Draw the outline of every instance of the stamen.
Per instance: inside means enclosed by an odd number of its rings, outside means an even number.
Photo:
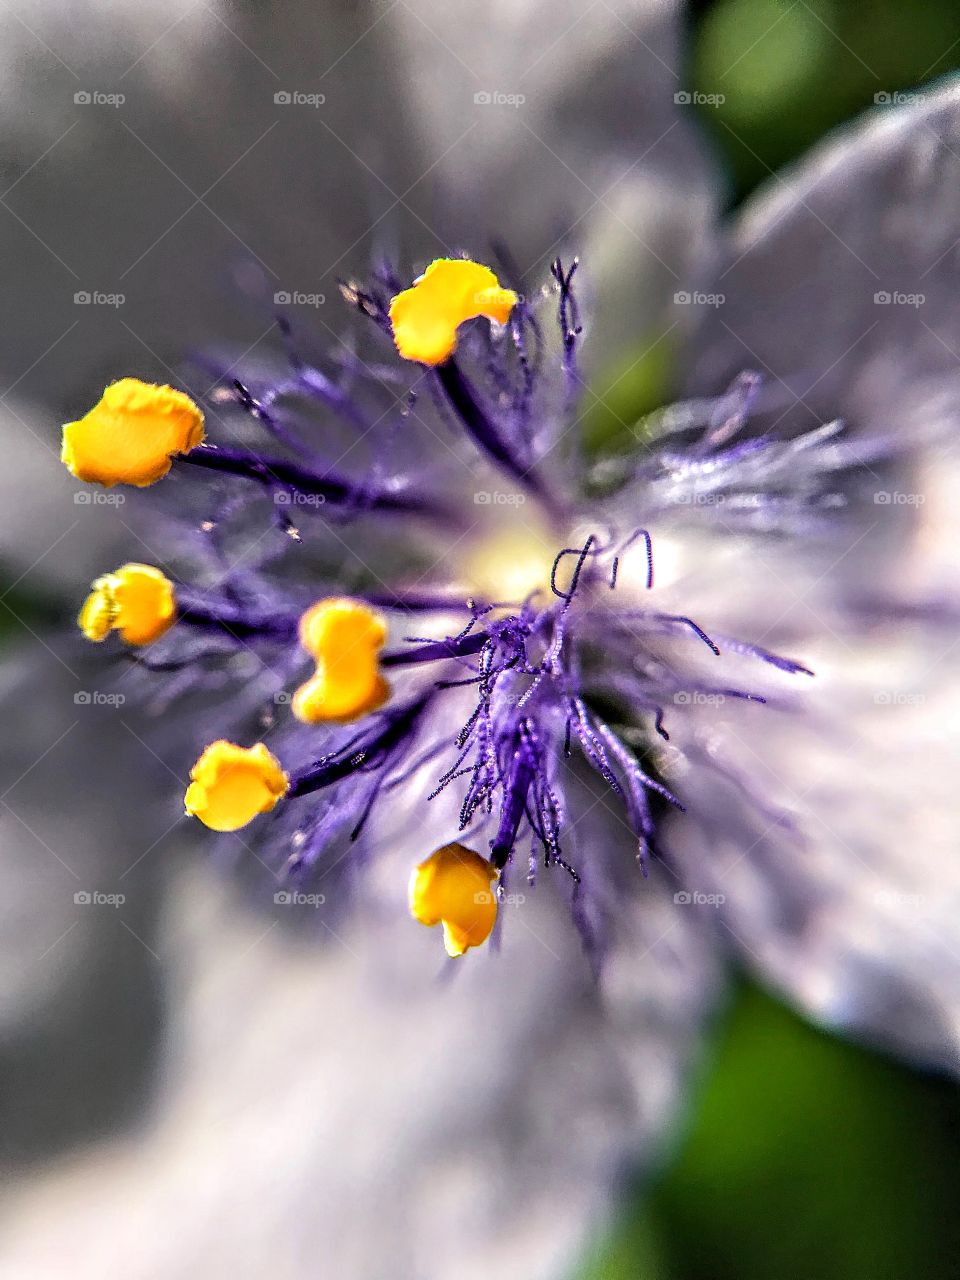
[[[378,709],[390,696],[390,687],[379,673],[379,654],[386,640],[387,628],[383,618],[361,601],[349,598],[333,598],[318,602],[303,614],[299,628],[300,642],[317,662],[315,674],[294,693],[292,708],[295,716],[305,723],[350,722]]]
[[[157,568],[139,563],[127,563],[116,570],[95,580],[78,616],[78,624],[84,636],[92,642],[102,642],[112,630],[118,631],[125,644],[137,646],[150,644],[167,632],[177,618],[173,583]]]
[[[384,767],[399,748],[412,738],[432,695],[431,691],[402,706],[383,713],[384,726],[367,739],[362,731],[334,752],[291,774],[290,797],[307,795],[336,783],[359,771],[370,771]]]
[[[556,312],[562,345],[553,387],[538,311],[477,262],[441,258],[408,289],[386,266],[367,289],[344,284],[342,295],[391,339],[402,359],[374,366],[354,351],[333,358],[329,377],[295,346],[287,320],[277,318],[290,365],[234,379],[232,366],[204,362],[216,380],[206,399],[230,409],[274,455],[204,443],[202,412],[183,392],[129,378],[113,383],[85,417],[64,427],[62,460],[76,477],[102,484],[151,485],[177,464],[244,480],[231,486],[201,474],[207,504],[199,532],[199,585],[169,581],[158,568],[130,563],[97,579],[77,621],[95,643],[117,631],[133,664],[169,673],[163,704],[197,692],[204,707],[237,675],[245,683],[224,714],[237,725],[256,717],[301,746],[289,775],[262,741],[245,748],[223,738],[207,746],[191,769],[184,810],[215,831],[236,831],[284,800],[302,800],[267,833],[290,873],[305,875],[332,844],[362,838],[369,818],[400,788],[421,787],[425,767],[436,761],[420,794],[455,796],[461,838],[481,842],[485,856],[457,842],[438,847],[411,873],[410,913],[427,927],[442,924],[446,951],[456,957],[492,937],[508,875],[560,867],[573,878],[573,916],[594,958],[603,942],[595,933],[616,897],[587,848],[567,861],[569,757],[580,754],[619,801],[634,832],[641,871],[655,848],[661,800],[682,809],[681,800],[643,766],[658,738],[668,741],[664,708],[704,698],[765,704],[767,696],[744,687],[689,675],[678,660],[701,657],[689,634],[716,654],[743,654],[792,675],[807,672],[800,662],[706,631],[689,616],[633,607],[617,589],[627,552],[643,539],[648,590],[654,582],[651,532],[613,522],[613,506],[588,507],[583,487],[555,499],[540,476],[577,480],[573,439],[581,326],[572,265],[553,262],[553,285],[535,296]],[[614,492],[633,482],[615,509],[657,516],[688,498],[722,497],[728,517],[762,531],[805,519],[834,502],[831,476],[863,463],[863,442],[844,446],[831,423],[795,441],[759,438],[747,419],[757,409],[759,378],[746,373],[721,398],[691,403],[652,422],[643,456],[597,473],[592,487]],[[493,509],[477,522],[441,486],[453,473],[410,438],[411,418],[431,412],[457,430],[460,464],[511,477],[511,494],[474,494],[494,507],[528,504],[520,514]],[[295,508],[327,514],[300,555],[300,578],[287,538],[263,538],[238,559],[240,521],[267,508],[293,538]],[[368,465],[355,476],[330,469],[321,431],[333,412],[371,439]],[[428,517],[455,530],[427,570],[428,542],[405,540],[403,520],[378,535],[375,516],[388,512]],[[397,574],[411,588],[343,596],[358,564]],[[293,716],[307,725],[361,723],[320,736],[281,722],[266,696],[282,701],[315,665],[293,696]],[[402,642],[386,651],[386,617],[406,613]],[[437,480],[438,501],[414,487],[419,462]],[[686,759],[708,757],[692,731],[678,735]],[[575,527],[590,519],[579,545],[565,546],[556,529]],[[337,536],[336,521],[357,520],[350,545]],[[472,691],[462,712],[451,707],[453,687]],[[615,726],[602,719],[595,705],[617,706]],[[175,623],[180,624],[169,642],[142,651]],[[361,860],[382,843],[379,837],[358,849]],[[462,326],[479,318],[493,322],[465,333]],[[402,694],[391,699],[389,667]]]
[[[438,259],[432,263],[410,288],[396,295],[391,301],[389,315],[398,352],[403,358],[432,366],[441,365],[453,355],[457,345],[457,330],[466,321],[483,316],[501,325],[505,325],[518,298],[513,291],[502,288],[495,274],[488,268],[468,260]]]
[[[299,506],[321,510],[325,504],[341,507],[424,514],[446,523],[458,523],[451,512],[435,501],[412,493],[371,491],[333,472],[320,475],[286,459],[262,456],[244,451],[216,446],[206,446],[183,456],[178,461],[257,481],[275,493],[285,492],[293,498]],[[303,502],[304,495],[315,501]]]
[[[508,448],[496,426],[482,407],[473,389],[455,361],[451,360],[436,368],[438,381],[451,406],[474,440],[490,458],[533,493],[548,501],[546,493],[536,475]]]
[[[270,812],[290,788],[290,781],[277,760],[262,742],[247,749],[225,740],[217,740],[205,749],[191,770],[191,780],[184,797],[185,812],[216,831],[232,831],[240,829],[261,813]]]
[[[416,920],[430,928],[442,923],[446,952],[452,957],[459,957],[469,949],[480,945],[490,936],[497,918],[497,899],[491,887],[499,872],[490,862],[474,851],[458,843],[452,843],[436,850],[412,872],[409,890],[410,912]]]
[[[76,478],[110,487],[120,482],[141,487],[150,486],[168,473],[174,455],[187,453],[202,443],[204,436],[204,419],[202,411],[186,394],[169,386],[149,384],[134,378],[125,378],[107,386],[100,401],[84,417],[63,427],[61,461]]]
[[[518,829],[526,809],[528,793],[536,773],[536,764],[527,735],[524,731],[526,722],[521,722],[511,746],[504,779],[504,798],[497,831],[491,846],[491,859],[493,866],[500,870],[505,866],[516,840]]]
[[[414,665],[452,658],[472,655],[481,651],[490,639],[488,633],[481,631],[461,637],[432,641],[410,650],[394,650],[383,655],[380,661],[382,666],[399,666]]]
[[[178,588],[178,620],[204,630],[222,632],[237,639],[258,638],[280,642],[292,640],[296,636],[300,615],[275,611],[268,614],[221,599],[209,599],[191,588]]]

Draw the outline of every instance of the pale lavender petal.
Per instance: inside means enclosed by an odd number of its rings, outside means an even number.
[[[15,1164],[31,1162],[89,1140],[137,1117],[149,1090],[159,1028],[162,976],[153,953],[171,817],[160,796],[170,776],[145,741],[143,719],[134,705],[104,706],[108,688],[100,666],[49,634],[13,649],[5,658],[0,699],[5,728],[0,789],[0,836],[3,848],[2,893],[3,978],[0,987],[0,1053],[6,1102],[3,1143],[5,1158]]]
[[[113,3],[66,6],[57,0],[9,5],[2,19],[6,132],[11,178],[0,211],[0,245],[7,268],[5,301],[11,323],[0,359],[4,387],[48,403],[55,414],[85,409],[106,382],[124,372],[174,378],[192,342],[235,341],[241,351],[269,338],[276,291],[322,294],[334,301],[336,276],[368,265],[374,225],[401,226],[405,220],[394,194],[421,172],[413,131],[405,122],[403,95],[375,10],[359,6],[284,5],[282,16],[257,6]],[[275,101],[275,94],[323,95],[323,104]],[[291,320],[316,319],[318,307],[291,307]],[[89,294],[91,302],[74,304],[74,294]]]
[[[730,822],[726,835],[707,841],[691,827],[673,831],[685,875],[728,897],[720,915],[749,961],[817,1017],[954,1071],[960,1062],[960,941],[955,846],[958,741],[952,654],[957,588],[953,482],[960,344],[954,303],[960,229],[960,91],[954,86],[915,95],[912,105],[873,111],[766,186],[738,219],[708,288],[725,297],[705,313],[690,350],[690,385],[713,392],[744,366],[763,371],[781,404],[771,420],[787,434],[842,416],[856,442],[887,434],[901,453],[894,468],[865,459],[862,477],[873,499],[855,506],[831,545],[756,546],[741,589],[726,601],[740,633],[760,622],[762,642],[784,642],[815,670],[804,698],[809,713],[780,721],[757,709],[724,708],[708,746],[771,805],[767,821],[750,821],[729,795],[704,791],[699,802]],[[809,833],[806,843],[791,839],[774,817],[782,809]]]
[[[672,297],[707,260],[718,197],[715,175],[702,140],[675,99],[687,88],[681,71],[682,35],[677,6],[668,0],[624,0],[587,9],[572,0],[546,6],[533,0],[504,0],[473,11],[431,0],[414,6],[398,5],[387,19],[400,41],[417,125],[427,140],[427,151],[444,158],[411,201],[433,227],[477,247],[501,240],[530,288],[537,288],[554,254],[581,252],[592,334],[585,356],[593,369],[639,353],[678,320]]]
[[[282,21],[255,6],[83,5],[70,9],[50,1],[12,6],[1,21],[8,142],[17,170],[0,210],[7,308],[14,317],[0,356],[3,390],[44,408],[30,419],[30,431],[54,459],[60,422],[87,409],[108,381],[124,373],[177,382],[202,395],[213,381],[183,367],[188,348],[216,341],[254,361],[274,340],[275,293],[325,298],[322,305],[279,307],[295,325],[329,339],[338,277],[368,270],[371,254],[392,249],[412,263],[462,246],[482,258],[501,242],[537,288],[554,252],[582,250],[590,265],[587,310],[594,332],[587,359],[595,370],[662,337],[664,305],[703,256],[714,206],[704,152],[676,106],[680,34],[675,5],[644,2],[603,6],[585,16],[576,6],[502,5],[471,28],[469,16],[433,4],[392,8],[286,5]],[[4,435],[31,473],[32,522],[44,522],[54,492],[44,482],[43,458],[13,416]],[[102,551],[89,518],[76,529],[70,557],[44,559],[42,580],[72,581],[76,560]],[[486,84],[492,93],[525,93],[523,106],[473,102]],[[323,95],[320,105],[275,102],[276,95]],[[19,570],[35,560],[29,536],[25,558],[10,548]],[[20,485],[9,501],[25,506]]]
[[[711,825],[671,822],[670,842],[685,884],[692,890],[724,898],[715,913],[730,942],[762,980],[771,982],[818,1020],[902,1052],[918,1062],[960,1070],[960,865],[955,857],[958,687],[952,672],[953,628],[922,637],[880,622],[870,636],[838,633],[810,640],[804,653],[817,672],[802,713],[781,714],[768,708],[715,707],[702,727],[701,749],[730,773],[729,785],[704,786],[706,774],[689,783],[693,813]],[[743,805],[743,789],[762,798],[765,810]]]
[[[409,920],[403,902],[408,868],[447,820],[421,810],[415,845],[402,825],[377,868],[365,906],[353,912],[274,905],[269,877],[254,894],[216,874],[209,861],[166,868],[172,887],[160,922],[129,915],[129,903],[107,910],[114,966],[146,991],[159,982],[167,992],[155,1093],[132,1136],[104,1133],[102,1142],[23,1182],[10,1204],[0,1266],[14,1275],[58,1276],[68,1251],[77,1277],[120,1275],[134,1255],[140,1277],[231,1275],[301,1280],[323,1269],[361,1279],[461,1276],[554,1277],[568,1268],[609,1208],[609,1193],[627,1169],[651,1161],[676,1104],[679,1084],[719,981],[712,936],[673,910],[672,881],[642,883],[625,830],[599,804],[583,826],[584,855],[619,860],[622,884],[607,967],[597,988],[568,917],[566,874],[559,871],[504,907],[503,952],[473,953],[451,973],[438,936]],[[74,999],[98,977],[71,934],[59,943],[59,963],[46,977],[47,999]],[[28,921],[43,941],[83,907],[51,912],[48,897],[73,890],[67,874],[43,874]],[[124,1035],[106,1038],[111,1016],[88,1002],[75,1032],[110,1055],[128,1050]],[[103,878],[118,849],[103,842],[88,877]],[[29,968],[23,975],[23,1008],[39,1001],[39,975]],[[24,816],[51,840],[51,820],[31,810]],[[15,1026],[28,1042],[39,1020],[34,1012]],[[54,1095],[75,1101],[77,1091],[65,1080]],[[122,1006],[128,1021],[137,996],[131,989]],[[68,1040],[59,1050],[70,1062],[77,1048]],[[11,1107],[29,1086],[20,1080]]]
[[[715,392],[745,366],[770,375],[792,423],[846,417],[855,431],[895,431],[910,439],[934,425],[955,425],[960,330],[954,305],[960,236],[960,88],[954,85],[916,94],[914,105],[878,108],[823,143],[790,170],[769,180],[733,223],[724,250],[709,279],[709,289],[724,296],[721,305],[704,308],[688,354],[687,377],[699,390]]]

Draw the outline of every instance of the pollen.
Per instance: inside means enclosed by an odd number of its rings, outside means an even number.
[[[309,724],[353,721],[379,708],[390,696],[390,687],[379,672],[379,654],[387,637],[387,626],[382,616],[361,601],[350,598],[330,598],[318,602],[302,615],[299,626],[300,642],[316,661],[316,673],[294,693],[292,708],[297,719]]]
[[[403,358],[429,365],[438,365],[449,359],[456,349],[458,327],[468,320],[483,316],[499,324],[505,324],[519,299],[516,293],[501,286],[494,272],[487,267],[471,261],[456,259],[438,259],[431,264],[412,286],[392,299],[389,314],[397,350]]]
[[[446,953],[455,958],[486,941],[494,926],[497,914],[497,900],[492,885],[499,874],[490,861],[459,843],[452,843],[436,850],[412,872],[409,891],[410,912],[417,921],[429,927],[442,923]]]
[[[98,483],[106,487],[121,483],[142,487],[150,486],[168,473],[173,455],[189,452],[204,440],[204,418],[201,410],[186,394],[169,386],[148,384],[135,378],[124,378],[108,386],[100,400],[84,417],[63,427],[61,461],[74,476],[83,481]]]
[[[277,760],[262,742],[246,749],[223,739],[208,745],[191,770],[191,780],[184,797],[185,811],[215,831],[232,831],[242,828],[258,815],[270,811],[289,789],[290,782]]]
[[[78,626],[89,641],[101,642],[114,630],[119,632],[123,641],[130,646],[148,645],[162,636],[175,623],[176,607],[173,583],[157,568],[139,563],[127,563],[116,570],[95,580],[78,616]]]

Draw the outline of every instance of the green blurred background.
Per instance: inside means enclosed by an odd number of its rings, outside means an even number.
[[[637,1189],[608,1233],[593,1245],[575,1280],[916,1280],[956,1280],[960,1275],[960,1217],[955,1210],[960,1148],[960,1092],[952,1082],[921,1074],[809,1026],[743,978],[718,1024],[690,1090],[689,1113],[654,1185]],[[893,0],[722,0],[692,5],[689,22],[690,85],[705,93],[726,95],[721,107],[693,108],[727,171],[730,214],[750,192],[844,121],[874,107],[875,95],[910,89],[960,68],[960,8],[954,0],[907,4]],[[668,357],[661,351],[628,387],[621,385],[617,417],[630,421],[659,402],[672,380]],[[596,440],[611,439],[610,423],[595,422]]]

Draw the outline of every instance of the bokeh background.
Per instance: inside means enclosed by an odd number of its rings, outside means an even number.
[[[885,1280],[908,1276],[945,1280],[960,1276],[960,1217],[956,1210],[957,1171],[960,1166],[960,1094],[953,1083],[911,1070],[820,1032],[744,980],[719,1026],[691,1098],[687,1120],[654,1186],[638,1188],[608,1237],[598,1241],[577,1280],[761,1280],[808,1275],[828,1280]],[[721,0],[692,5],[689,18],[690,83],[704,94],[723,94],[726,102],[692,109],[727,169],[729,209],[843,121],[875,106],[875,95],[929,83],[960,67],[960,17],[954,4],[932,0],[906,6],[894,0]],[[636,407],[658,404],[673,370],[662,356],[628,389]],[[604,420],[593,425],[601,438],[613,427]]]
[[[688,1091],[688,1105],[652,1183],[646,1177],[617,1209],[612,1226],[594,1241],[573,1280],[755,1280],[815,1276],[820,1280],[949,1280],[960,1275],[960,1216],[956,1211],[957,1170],[960,1165],[960,1093],[951,1081],[910,1068],[818,1030],[743,977],[716,1022]],[[874,106],[876,94],[931,82],[960,67],[960,25],[955,0],[933,0],[907,5],[898,0],[721,0],[691,5],[687,14],[687,84],[705,94],[723,94],[720,104],[689,108],[726,173],[726,209],[731,212],[749,193],[839,124]],[[663,402],[679,384],[667,344],[661,344],[618,386],[586,424],[595,448],[610,442],[618,425]],[[40,631],[57,618],[57,608],[43,593],[16,583],[8,572],[1,625],[7,642],[27,627]],[[101,384],[106,370],[91,369],[91,385]]]

